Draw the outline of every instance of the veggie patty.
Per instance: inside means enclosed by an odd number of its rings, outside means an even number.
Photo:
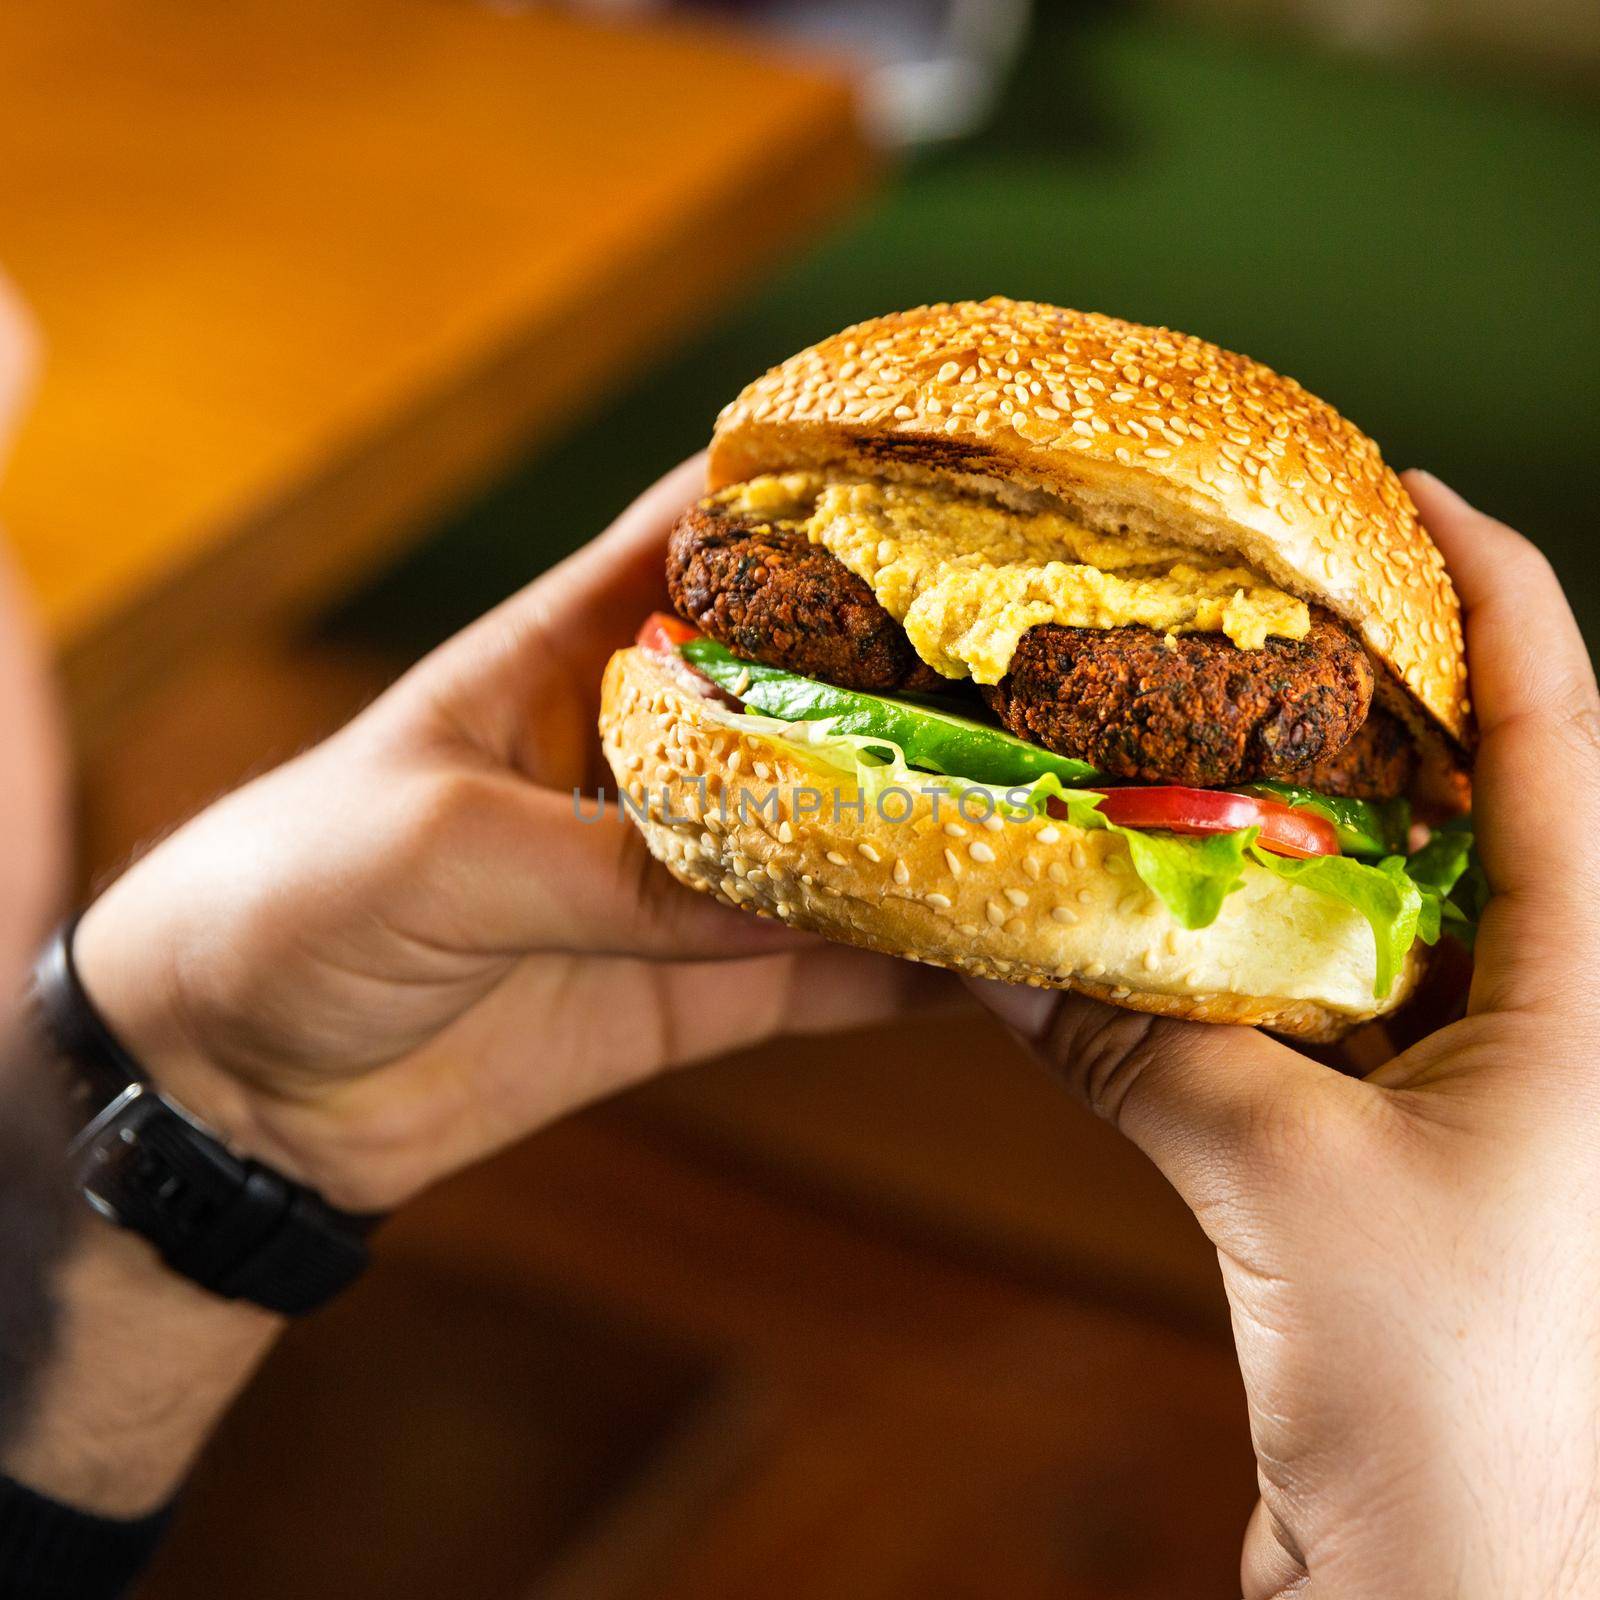
[[[1270,638],[1261,649],[1242,650],[1220,634],[1164,635],[1145,627],[1071,628],[1046,623],[1023,633],[1005,679],[983,692],[993,713],[1010,732],[1061,756],[1087,762],[1114,779],[1215,788],[1271,778],[1302,783],[1324,792],[1382,799],[1404,792],[1415,761],[1410,735],[1389,713],[1371,709],[1374,670],[1353,631],[1325,610],[1312,608],[1312,628],[1303,640]],[[683,513],[669,538],[667,577],[675,609],[737,656],[846,688],[874,693],[950,692],[952,685],[919,660],[904,632],[862,579],[806,536],[798,521],[755,518],[709,500]]]

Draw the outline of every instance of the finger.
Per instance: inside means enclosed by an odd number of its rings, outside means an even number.
[[[817,939],[805,948],[778,956],[680,969],[673,990],[675,1019],[667,1065],[682,1066],[785,1035],[826,1035],[915,1017],[921,1019],[955,1013],[971,1006],[958,982],[947,972],[890,956],[854,950]]]
[[[1553,975],[1593,963],[1596,939],[1593,907],[1600,892],[1593,845],[1600,825],[1600,700],[1587,650],[1555,573],[1533,544],[1477,510],[1425,472],[1410,472],[1405,479],[1429,532],[1444,555],[1463,602],[1471,686],[1481,732],[1474,773],[1474,808],[1480,853],[1492,890],[1505,901],[1491,908],[1477,951],[1479,972],[1498,985],[1497,968]]]
[[[1124,1010],[1072,994],[969,979],[978,997],[1039,1054],[1077,1099],[1118,1128],[1149,1156],[1193,1210],[1218,1248],[1239,1251],[1257,1203],[1281,1200],[1284,1187],[1312,1162],[1330,1159],[1320,1146],[1340,1138],[1343,1125],[1356,1117],[1363,1087],[1250,1028],[1180,1021]]]
[[[420,798],[416,818],[405,823],[406,850],[395,869],[408,873],[417,896],[453,939],[474,952],[518,956],[545,951],[697,959],[793,948],[812,939],[775,920],[734,909],[680,884],[651,856],[637,827],[610,802],[544,790],[508,773],[462,778]],[[725,891],[741,896],[742,886],[729,877]]]
[[[1241,1560],[1241,1587],[1244,1600],[1296,1600],[1307,1592],[1308,1574],[1301,1560],[1288,1547],[1289,1541],[1263,1500],[1258,1500],[1247,1525]]]
[[[426,1136],[398,1142],[404,1152],[403,1169],[383,1174],[383,1192],[359,1197],[367,1209],[387,1209],[447,1171],[473,1161],[586,1104],[673,1068],[728,1054],[786,1033],[832,1032],[939,1014],[956,1006],[961,990],[947,973],[892,958],[817,943],[803,951],[716,963],[665,964],[620,958],[522,962],[454,1027],[388,1075],[360,1080],[345,1090],[345,1114],[359,1122],[368,1101],[391,1128],[408,1107]]]

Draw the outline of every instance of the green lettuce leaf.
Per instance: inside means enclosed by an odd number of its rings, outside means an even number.
[[[1194,837],[1154,831],[1112,827],[1127,843],[1135,872],[1148,888],[1162,900],[1176,920],[1187,929],[1203,928],[1215,921],[1227,896],[1243,883],[1246,853],[1257,835],[1254,828],[1233,833]]]
[[[790,722],[824,723],[830,733],[881,740],[880,753],[898,752],[910,766],[940,774],[956,774],[988,784],[1026,784],[1046,773],[1070,783],[1094,779],[1099,774],[1087,763],[1054,754],[1003,729],[969,718],[931,702],[851,690],[736,657],[718,642],[700,636],[679,646],[679,653],[704,676],[738,698],[748,710]]]
[[[1406,871],[1419,885],[1434,908],[1435,929],[1447,928],[1470,949],[1475,942],[1478,924],[1490,898],[1488,884],[1477,854],[1471,816],[1454,819],[1435,829],[1427,843],[1406,861]]]
[[[1174,918],[1186,929],[1205,928],[1215,921],[1227,896],[1235,891],[1243,881],[1246,853],[1256,837],[1257,829],[1203,836],[1191,836],[1162,831],[1126,828],[1109,822],[1098,809],[1102,796],[1092,791],[1064,788],[1042,780],[1031,787],[1030,798],[1056,799],[1072,825],[1086,829],[1106,829],[1126,842],[1135,873],[1150,892],[1162,901]]]

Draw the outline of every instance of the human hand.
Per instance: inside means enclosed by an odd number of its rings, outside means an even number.
[[[984,998],[1058,1069],[1070,1089],[1135,1140],[1179,1190],[1218,1249],[1249,1403],[1261,1498],[1246,1534],[1241,1572],[1245,1597],[1556,1597],[1600,1594],[1600,1094],[1600,701],[1584,644],[1554,574],[1535,548],[1423,473],[1406,482],[1450,568],[1466,608],[1469,660],[1481,731],[1475,782],[1475,828],[1493,899],[1482,922],[1466,1013],[1359,1079],[1341,1075],[1260,1034],[1120,1012],[1081,998],[983,984]]]
[[[611,807],[602,821],[579,821],[572,793],[600,776],[596,720],[602,666],[648,611],[664,605],[663,542],[672,518],[704,485],[703,461],[691,461],[654,486],[609,532],[435,653],[339,735],[205,812],[139,862],[84,917],[75,947],[86,985],[123,1039],[176,1099],[249,1151],[355,1210],[388,1210],[434,1179],[589,1101],[660,1070],[793,1030],[818,1031],[872,1022],[929,995],[938,980],[924,969],[831,946],[684,891],[650,860],[636,829]]]

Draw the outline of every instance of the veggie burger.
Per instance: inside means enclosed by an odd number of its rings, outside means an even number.
[[[1415,986],[1426,947],[1448,931],[1470,940],[1482,891],[1465,810],[1471,729],[1458,598],[1405,490],[1366,436],[1291,380],[1198,339],[1102,316],[997,299],[924,308],[864,322],[799,354],[754,382],[721,414],[710,450],[708,494],[671,532],[667,578],[677,615],[657,614],[607,667],[600,728],[623,806],[676,878],[728,902],[849,943],[1014,982],[1069,988],[1139,1010],[1326,1039],[1399,1006]]]

